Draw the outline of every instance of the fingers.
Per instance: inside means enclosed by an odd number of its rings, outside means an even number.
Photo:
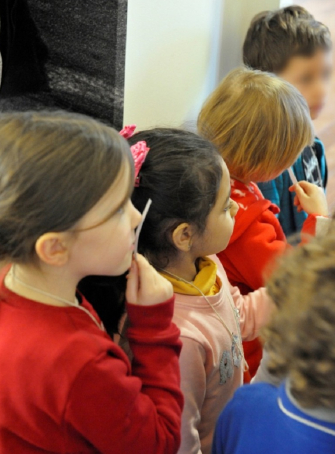
[[[145,305],[147,306],[162,303],[172,297],[173,293],[173,288],[170,282],[169,282],[157,272],[141,254],[137,254],[137,260],[133,260],[131,268],[128,275],[128,280],[126,292],[126,298],[129,303],[140,305]]]
[[[306,181],[301,181],[296,185],[297,189],[297,192],[303,193],[309,195],[309,196],[315,193],[320,191],[321,188],[320,188],[314,184],[310,183]]]
[[[306,181],[300,181],[300,182],[290,187],[289,190],[291,192],[295,192],[294,204],[297,208],[298,212],[304,211],[311,214],[326,216],[328,215],[328,206],[325,195],[323,189],[314,184],[310,183]]]
[[[152,266],[149,263],[142,255],[138,253],[137,256],[137,263],[139,276],[139,280],[142,281],[147,279],[152,274],[153,270]]]
[[[138,266],[135,260],[132,260],[132,263],[127,277],[126,296],[126,300],[132,304],[136,304],[138,299],[139,283],[139,273]]]

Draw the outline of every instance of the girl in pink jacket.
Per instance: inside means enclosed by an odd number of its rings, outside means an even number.
[[[181,385],[185,399],[185,406],[182,418],[182,439],[179,453],[192,454],[210,454],[214,428],[217,417],[237,388],[241,385],[244,366],[242,339],[253,339],[269,318],[272,307],[264,288],[243,296],[237,287],[230,286],[225,272],[215,254],[226,247],[234,229],[234,219],[239,207],[230,197],[230,176],[224,161],[211,143],[193,133],[172,129],[156,129],[135,134],[129,141],[131,145],[144,140],[149,151],[139,172],[132,200],[137,209],[142,210],[149,197],[153,201],[142,230],[139,249],[157,270],[173,284],[176,296],[173,320],[180,329],[183,345],[180,359],[181,375]]]

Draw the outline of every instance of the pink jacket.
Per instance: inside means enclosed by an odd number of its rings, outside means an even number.
[[[210,454],[215,423],[221,411],[233,395],[234,391],[242,384],[243,362],[237,348],[233,349],[231,336],[203,297],[176,294],[173,322],[181,329],[181,338],[183,345],[180,358],[181,378],[181,386],[185,399],[185,405],[182,417],[182,440],[179,454]],[[273,308],[264,288],[243,296],[237,287],[232,287],[229,283],[225,272],[217,257],[211,257],[218,265],[218,276],[222,284],[220,292],[216,295],[207,297],[218,312],[234,336],[239,335],[235,317],[227,293],[231,294],[235,306],[240,312],[240,327],[243,340],[250,340],[257,336],[259,330],[268,320]]]

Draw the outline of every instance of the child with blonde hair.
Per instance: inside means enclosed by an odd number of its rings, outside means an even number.
[[[4,453],[132,453],[153,454],[176,453],[180,442],[180,419],[183,401],[179,386],[180,379],[178,361],[181,346],[178,328],[171,322],[174,300],[172,286],[155,271],[142,256],[132,260],[136,227],[142,218],[130,201],[134,180],[134,163],[127,142],[116,131],[83,116],[63,113],[26,113],[0,115],[0,259],[7,264],[0,273],[0,451]],[[130,268],[125,296],[130,324],[127,334],[134,356],[132,366],[123,351],[111,340],[89,302],[76,289],[79,280],[88,275],[118,276]]]
[[[277,206],[265,199],[255,183],[271,180],[292,165],[304,147],[313,142],[313,129],[306,101],[292,85],[270,73],[240,68],[230,72],[223,80],[205,103],[199,115],[198,126],[201,135],[213,142],[226,163],[231,175],[231,197],[239,206],[234,231],[227,248],[218,254],[231,283],[238,286],[243,294],[259,288],[264,285],[263,276],[264,268],[277,255],[287,249],[286,239],[277,217],[279,210]],[[307,182],[301,182],[292,188],[303,202],[306,210],[310,215],[305,222],[304,231],[315,232],[316,216],[327,216],[328,209],[323,192],[320,188]],[[261,344],[248,345],[246,354],[251,376],[256,372],[261,356]]]
[[[273,374],[284,380],[279,388],[267,383],[260,383],[239,389],[219,418],[213,444],[213,454],[245,454],[251,452],[255,454],[300,454],[330,454],[334,452],[335,440],[335,306],[335,231],[320,239],[316,239],[294,251],[282,260],[281,266],[276,270],[267,284],[268,291],[278,309],[269,325],[264,331],[264,336],[267,341],[268,355],[268,367]],[[256,410],[257,417],[250,417]]]
[[[139,141],[144,142],[149,151],[138,175],[138,183],[131,198],[137,209],[142,210],[148,198],[152,199],[152,205],[144,222],[139,244],[139,249],[156,269],[173,284],[176,300],[173,320],[180,329],[183,345],[180,358],[181,376],[181,387],[184,393],[185,405],[182,417],[182,425],[180,454],[209,454],[216,419],[222,409],[242,382],[244,363],[241,339],[253,339],[268,320],[273,307],[262,288],[243,297],[238,288],[230,286],[225,272],[215,254],[226,248],[233,233],[238,206],[230,197],[230,181],[229,172],[222,158],[210,142],[192,133],[174,129],[157,128],[136,134],[129,141],[132,145]]]

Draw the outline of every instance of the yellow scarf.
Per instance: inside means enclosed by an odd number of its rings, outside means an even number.
[[[221,286],[221,282],[217,275],[217,266],[210,258],[204,257],[206,258],[200,258],[198,263],[199,271],[195,278],[192,282],[197,287],[207,296],[211,296],[217,294],[220,290]],[[173,287],[175,293],[188,295],[193,296],[199,296],[199,291],[191,285],[185,282],[179,280],[163,272],[162,273],[165,278],[172,283]]]

